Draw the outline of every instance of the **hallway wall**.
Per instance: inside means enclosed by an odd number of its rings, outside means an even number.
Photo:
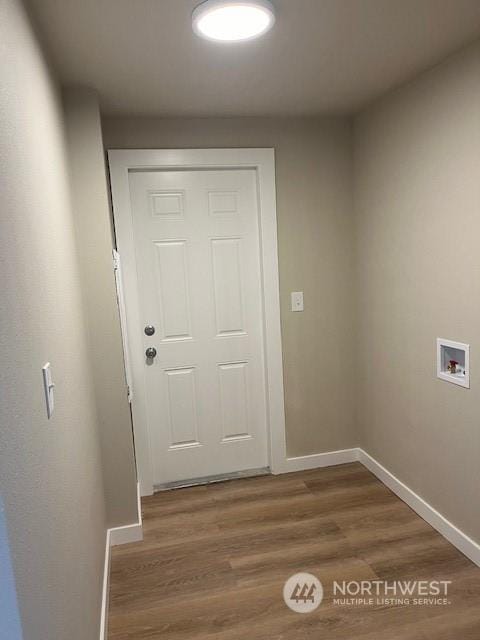
[[[106,526],[104,495],[95,403],[87,345],[87,331],[80,293],[80,280],[69,191],[62,110],[56,86],[20,1],[3,0],[0,4],[0,187],[2,202],[0,221],[0,357],[0,489],[3,500],[24,640],[89,640],[98,639]],[[51,364],[55,388],[55,413],[47,420],[41,368],[48,360]]]
[[[351,128],[348,119],[300,119],[256,118],[198,119],[107,118],[103,120],[105,148],[204,148],[227,147],[275,147],[282,335],[284,366],[287,449],[290,456],[311,454],[354,446],[357,442],[354,427],[353,354],[353,234],[351,184]],[[297,314],[290,311],[290,291],[304,290],[306,311]]]
[[[480,43],[475,44],[374,104],[355,120],[355,203],[356,207],[358,316],[359,320],[358,416],[361,445],[389,470],[465,532],[480,542],[480,509],[477,492],[480,482],[480,336]],[[471,346],[471,390],[436,379],[436,337],[468,342]]]
[[[108,527],[112,527],[137,522],[137,501],[136,474],[131,421],[127,393],[112,257],[112,238],[99,107],[96,93],[87,89],[69,89],[64,92],[64,98],[72,203],[75,223],[82,287],[88,323],[89,353],[92,361],[92,371],[101,445]]]

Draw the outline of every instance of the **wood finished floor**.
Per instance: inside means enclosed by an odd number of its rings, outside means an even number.
[[[278,476],[266,476],[160,493],[143,500],[144,542],[113,548],[110,585],[109,640],[304,640],[308,638],[331,640],[480,640],[480,570],[411,510],[359,463]],[[450,606],[343,606],[333,605],[332,580],[374,580],[452,580],[449,593]],[[315,612],[303,615],[290,611],[281,599],[284,580],[297,571],[310,571],[322,581],[325,593],[323,602]]]

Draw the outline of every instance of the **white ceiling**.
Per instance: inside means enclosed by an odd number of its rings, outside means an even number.
[[[257,41],[235,44],[220,44],[198,39],[191,30],[191,11],[198,2],[191,0],[30,0],[30,5],[64,84],[93,86],[98,90],[105,113],[168,116],[306,115],[354,112],[388,89],[405,81],[436,63],[458,48],[480,36],[480,0],[273,0],[277,13],[277,21],[272,31]]]

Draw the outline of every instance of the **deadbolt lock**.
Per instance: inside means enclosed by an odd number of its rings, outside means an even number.
[[[146,325],[144,329],[144,333],[148,336],[150,336],[154,335],[155,331],[155,327],[152,325]]]
[[[147,359],[151,359],[155,358],[157,354],[157,350],[153,347],[150,347],[146,349],[145,354],[147,358]]]

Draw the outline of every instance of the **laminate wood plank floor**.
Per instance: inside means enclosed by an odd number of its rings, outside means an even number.
[[[320,640],[480,640],[480,570],[358,463],[288,474],[244,479],[159,493],[142,501],[144,541],[113,548],[110,581],[109,640],[301,640],[312,638]],[[447,605],[416,606],[407,604],[341,605],[334,602],[333,581],[385,580],[450,580]],[[324,598],[319,608],[308,614],[295,613],[286,607],[282,595],[285,580],[298,571],[312,572],[323,582]]]

